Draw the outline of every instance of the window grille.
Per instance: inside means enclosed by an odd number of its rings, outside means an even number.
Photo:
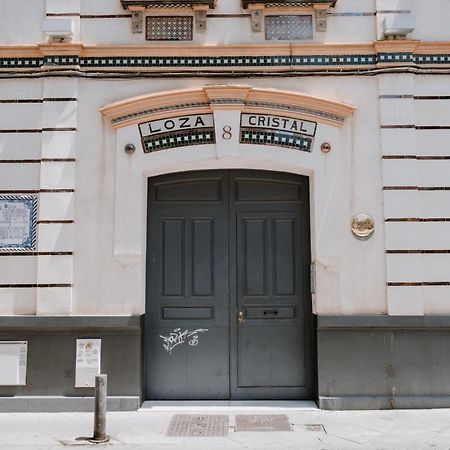
[[[313,34],[312,15],[269,15],[265,17],[265,34],[266,40],[308,40],[313,39]]]
[[[193,16],[150,16],[146,18],[146,40],[165,41],[187,41],[193,39]]]

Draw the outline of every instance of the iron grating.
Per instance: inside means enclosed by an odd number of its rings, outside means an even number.
[[[193,40],[193,16],[150,16],[146,18],[146,40],[167,41],[178,41]]]
[[[265,26],[266,40],[309,40],[313,39],[313,34],[312,15],[269,15],[265,17]]]
[[[172,419],[167,432],[167,436],[188,437],[200,437],[225,436],[228,434],[229,420],[228,416],[224,415],[194,415],[176,414]]]
[[[290,424],[286,415],[236,415],[236,432],[245,431],[292,431]]]

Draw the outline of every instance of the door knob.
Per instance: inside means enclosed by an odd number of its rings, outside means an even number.
[[[238,314],[238,321],[239,325],[241,325],[245,322],[244,313],[243,311],[239,311]]]

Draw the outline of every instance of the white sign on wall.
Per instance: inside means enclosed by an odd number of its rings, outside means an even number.
[[[101,339],[77,339],[76,346],[77,346],[76,355],[75,387],[95,387],[95,376],[100,374],[101,356]]]
[[[26,383],[27,357],[27,341],[0,341],[0,386],[12,386],[25,385]]]
[[[145,123],[139,125],[139,129],[142,137],[150,137],[172,132],[193,130],[191,129],[214,128],[214,118],[213,114],[202,114],[200,115],[195,115],[176,117],[165,119],[156,120]]]
[[[9,195],[0,195],[0,251],[24,251],[35,249],[36,233],[37,201],[37,196]]]
[[[251,114],[243,113],[241,116],[241,128],[253,128],[274,130],[300,134],[314,137],[316,132],[317,123],[288,117],[259,114]]]

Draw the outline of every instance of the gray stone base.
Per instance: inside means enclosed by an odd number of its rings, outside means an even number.
[[[142,377],[142,322],[141,317],[104,317],[98,316],[58,317],[13,316],[15,317],[0,317],[0,340],[28,341],[26,386],[0,386],[0,412],[22,412],[93,411],[94,388],[75,388],[76,340],[79,338],[101,338],[101,372],[108,375],[108,409],[112,411],[125,410],[136,410],[140,405]]]
[[[94,412],[94,397],[74,397],[52,396],[36,396],[30,397],[18,396],[16,397],[0,397],[0,412],[48,412]],[[107,407],[108,411],[136,411],[140,406],[140,399],[138,395],[134,397],[108,397],[107,402]]]
[[[318,386],[319,406],[323,409],[339,410],[360,409],[385,409],[450,408],[450,316],[402,317],[376,316],[319,316],[318,321]]]

